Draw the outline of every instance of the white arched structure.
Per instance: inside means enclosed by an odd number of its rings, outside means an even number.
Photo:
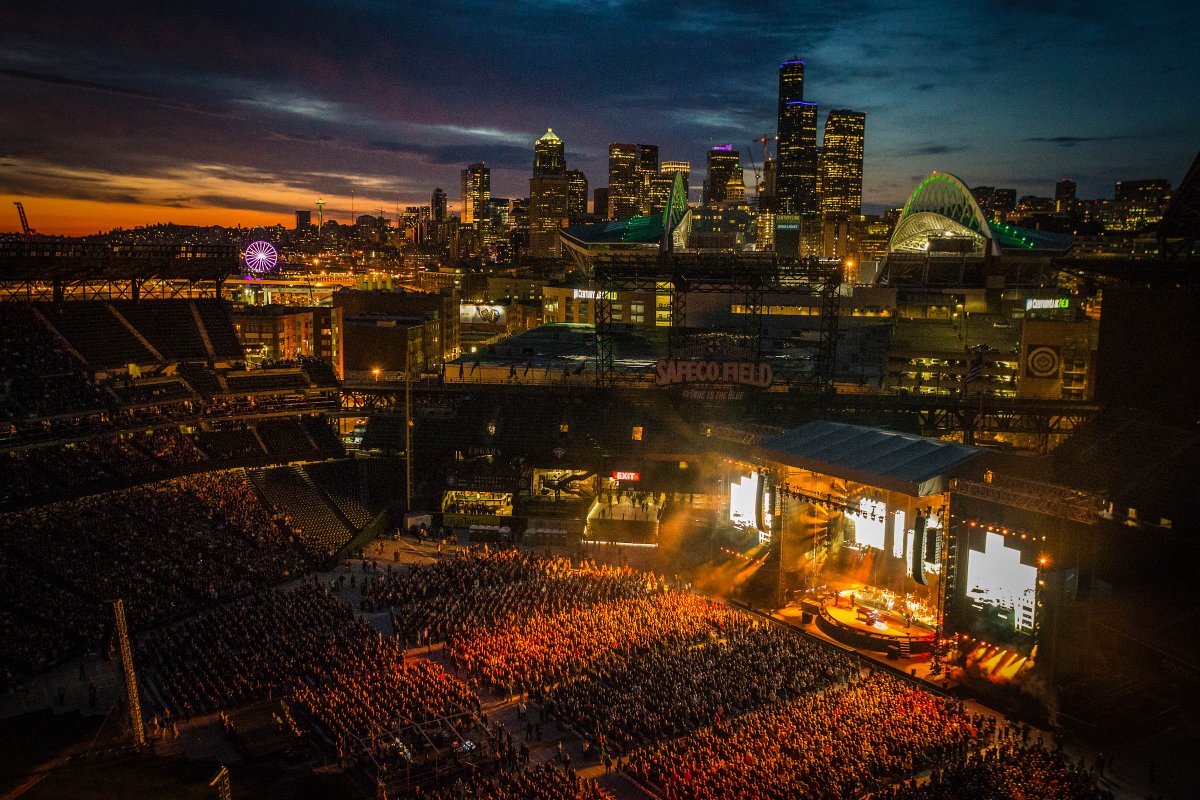
[[[889,252],[927,252],[931,250],[930,240],[942,237],[973,240],[975,254],[999,254],[999,248],[986,216],[970,191],[961,180],[952,174],[934,171],[920,183],[908,200],[889,241]]]

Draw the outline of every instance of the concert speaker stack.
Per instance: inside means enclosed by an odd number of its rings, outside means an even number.
[[[914,543],[910,554],[911,560],[911,573],[914,580],[921,585],[928,585],[924,573],[923,560],[927,546],[926,523],[926,518],[924,514],[919,512],[914,521]]]
[[[924,560],[928,563],[940,563],[940,558],[942,542],[942,531],[938,528],[926,528]]]

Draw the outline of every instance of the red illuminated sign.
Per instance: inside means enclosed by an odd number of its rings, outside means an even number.
[[[640,473],[633,471],[613,471],[612,474],[614,480],[636,482],[640,481]]]

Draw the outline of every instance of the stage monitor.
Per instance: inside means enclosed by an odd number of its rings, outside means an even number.
[[[994,644],[1003,644],[1028,639],[1034,632],[1036,617],[1037,567],[1022,563],[1020,549],[1006,546],[1006,538],[1000,534],[988,532],[983,542],[983,550],[978,550],[973,539],[967,554],[966,590],[968,625],[978,636]]]

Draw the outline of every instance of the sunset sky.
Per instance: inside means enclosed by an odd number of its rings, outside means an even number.
[[[32,225],[42,233],[73,234],[166,221],[190,224],[292,224],[294,212],[325,196],[327,217],[348,220],[353,190],[355,212],[394,215],[396,205],[427,204],[436,185],[458,203],[460,168],[480,159],[491,165],[493,196],[527,196],[534,139],[551,126],[566,142],[568,166],[584,170],[592,188],[605,185],[609,141],[658,143],[663,159],[692,161],[694,187],[701,183],[706,148],[724,142],[761,161],[752,139],[774,132],[778,61],[797,54],[808,62],[805,95],[822,109],[849,108],[868,112],[863,202],[869,212],[896,206],[932,168],[954,172],[971,185],[995,185],[1048,196],[1060,176],[1077,179],[1081,197],[1110,197],[1115,179],[1164,178],[1177,185],[1200,145],[1200,98],[1192,59],[1197,25],[1186,4],[1174,2],[796,2],[386,2],[76,2],[0,3],[0,231],[18,229],[13,200],[23,201]]]

